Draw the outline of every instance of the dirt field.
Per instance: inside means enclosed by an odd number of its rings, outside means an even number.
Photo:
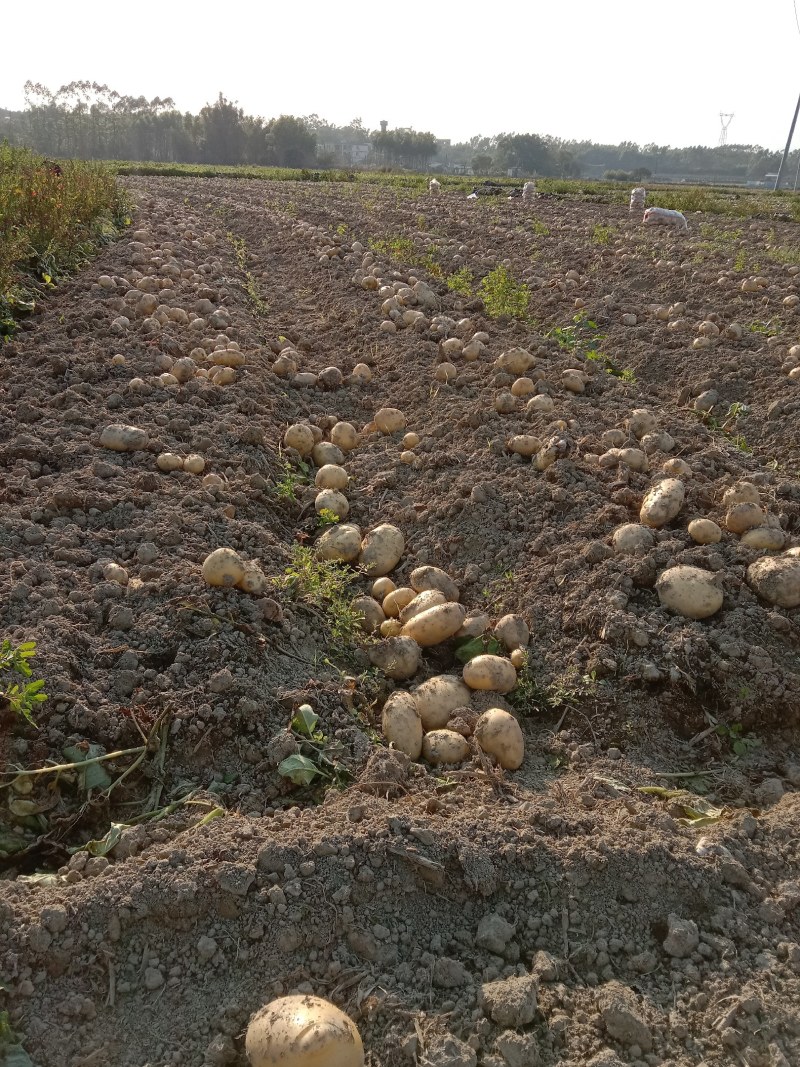
[[[7,712],[2,724],[0,850],[0,1006],[35,1067],[245,1067],[243,1036],[251,1012],[281,993],[310,991],[334,1000],[358,1022],[371,1067],[616,1067],[789,1067],[800,1062],[800,619],[796,608],[770,602],[747,568],[768,555],[786,560],[786,583],[799,579],[800,510],[800,349],[797,224],[691,215],[689,235],[643,226],[624,210],[560,199],[519,200],[416,196],[358,185],[128,178],[137,206],[131,233],[57,293],[0,354],[0,614],[4,638],[38,643],[33,666],[50,699],[35,712],[38,730]],[[286,575],[320,533],[313,468],[281,444],[288,425],[304,420],[326,435],[338,419],[354,424],[360,441],[345,457],[349,519],[363,530],[391,522],[404,533],[405,551],[391,578],[401,587],[421,564],[445,569],[470,615],[522,614],[531,631],[526,661],[510,694],[475,692],[462,729],[489,706],[513,711],[523,727],[525,762],[505,773],[473,747],[465,763],[435,768],[383,747],[380,712],[395,684],[370,664],[370,639],[353,646],[346,616]],[[638,521],[643,496],[674,459],[684,462],[684,506],[631,554],[613,545],[615,529]],[[656,581],[678,564],[712,572],[725,600],[712,617],[694,621],[660,604]],[[237,343],[246,360],[228,385],[201,376],[162,385],[157,376],[217,336]],[[755,488],[775,549],[756,548],[726,528],[725,492],[745,480]],[[206,555],[227,545],[271,579],[257,594],[207,586],[200,573]],[[477,283],[501,264],[530,289],[529,322],[489,316]],[[378,285],[428,283],[434,301],[416,326],[386,318]],[[518,377],[494,366],[499,355],[519,346],[534,355],[530,396],[553,398],[530,411],[526,395],[494,406]],[[303,788],[277,770],[286,757],[323,750],[322,775]],[[451,641],[425,651],[416,680],[462,670]],[[124,453],[101,446],[101,431],[118,422],[147,432],[143,447]],[[543,470],[506,447],[516,434],[535,435],[556,459]],[[442,338],[489,334],[478,359],[443,355]],[[696,544],[686,530],[694,517],[712,518],[724,530],[718,543]],[[203,474],[158,469],[162,452],[204,457]],[[290,724],[303,703],[319,716],[316,750]],[[403,410],[405,430],[382,436],[372,418],[385,405]],[[57,773],[13,773],[123,751],[127,754]],[[653,436],[641,442],[626,422],[640,408],[653,414]],[[286,345],[309,384],[272,369]],[[164,325],[136,303],[152,288]],[[369,593],[372,582],[353,568],[350,595]],[[447,384],[434,377],[445,358],[456,368]],[[639,449],[629,462],[607,454],[611,447]],[[583,392],[568,389],[567,369],[578,370]],[[421,440],[401,461],[404,432]],[[370,366],[371,382],[351,376],[357,364]],[[694,348],[703,321],[709,342]]]

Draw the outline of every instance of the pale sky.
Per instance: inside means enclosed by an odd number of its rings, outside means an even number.
[[[800,87],[800,38],[792,0],[675,0],[664,5],[640,0],[428,0],[380,3],[326,0],[187,2],[179,0],[139,5],[90,0],[6,0],[1,5],[0,107],[21,108],[26,79],[54,88],[77,79],[105,83],[123,94],[172,97],[180,110],[195,112],[222,92],[251,115],[318,114],[339,125],[359,115],[371,130],[386,118],[391,128],[409,126],[455,141],[502,132],[531,132],[605,143],[718,144],[721,112],[734,113],[728,141],[783,149]]]

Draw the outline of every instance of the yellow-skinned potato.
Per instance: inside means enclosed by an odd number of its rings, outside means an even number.
[[[290,447],[294,449],[303,456],[310,455],[314,446],[314,435],[310,426],[306,424],[298,423],[289,427],[284,435],[283,443],[286,447]]]
[[[447,602],[444,594],[437,590],[428,590],[421,593],[415,593],[413,599],[403,607],[399,615],[400,622],[404,625],[417,615],[424,611]]]
[[[391,618],[387,619],[384,619],[379,628],[381,636],[386,638],[393,637],[398,637],[402,632],[402,625],[397,618]]]
[[[507,443],[507,447],[510,452],[519,454],[525,457],[530,457],[540,450],[541,446],[541,442],[536,436],[525,434],[512,436]]]
[[[371,594],[377,600],[382,602],[385,597],[396,588],[396,584],[388,577],[380,577],[374,582],[371,589]]]
[[[371,597],[367,596],[362,596],[357,598],[353,602],[353,608],[361,617],[360,625],[363,630],[368,633],[372,633],[380,629],[381,625],[386,619],[385,615],[379,603]]]
[[[380,432],[385,435],[389,435],[404,429],[406,422],[405,416],[399,409],[391,407],[381,408],[375,415],[374,420],[375,425]]]
[[[349,476],[342,466],[332,463],[326,463],[320,467],[315,476],[315,486],[319,489],[325,489],[342,490],[346,489],[349,483]]]
[[[435,766],[456,764],[462,762],[469,757],[470,751],[469,743],[462,735],[448,729],[437,729],[425,734],[422,741],[422,755],[427,762]]]
[[[322,489],[318,493],[315,499],[315,509],[318,515],[325,511],[330,511],[339,519],[345,519],[349,513],[349,503],[344,495],[338,491],[333,489]]]
[[[723,605],[723,591],[716,583],[714,574],[702,568],[688,565],[677,565],[663,571],[656,582],[655,587],[662,605],[685,617],[693,619],[705,619],[716,613]]]
[[[295,995],[281,998],[267,1005],[254,1015],[248,1026],[245,1042],[245,1049],[251,1067],[364,1067],[363,1045],[357,1027],[349,1017],[329,1001],[306,995]]]
[[[321,468],[327,465],[340,465],[344,460],[344,453],[338,446],[331,442],[321,441],[314,445],[311,453],[314,464]]]
[[[463,680],[471,689],[493,691],[504,693],[510,692],[516,686],[517,680],[516,672],[509,660],[493,655],[485,654],[474,657],[463,667]]]
[[[466,613],[462,605],[454,603],[445,603],[428,609],[415,616],[403,628],[403,634],[413,638],[421,647],[429,647],[440,643],[455,635],[462,626]]]
[[[420,647],[414,640],[407,636],[392,636],[380,643],[369,648],[368,653],[371,663],[383,671],[390,678],[401,681],[411,679],[419,668],[421,653]]]
[[[519,724],[513,715],[501,709],[489,709],[480,716],[472,733],[478,744],[485,753],[493,755],[503,769],[516,770],[521,765],[524,757],[524,740]]]
[[[654,485],[645,496],[640,511],[640,520],[642,524],[652,528],[661,527],[676,517],[683,505],[685,494],[685,486],[679,479],[667,478]]]
[[[202,576],[208,585],[220,587],[232,587],[238,585],[245,576],[245,565],[240,556],[232,549],[225,547],[215,550],[207,556],[202,566]]]
[[[383,601],[382,606],[387,617],[393,618],[397,618],[404,607],[408,604],[415,598],[416,594],[414,590],[408,587],[400,587],[390,591]]]
[[[438,675],[427,680],[413,690],[413,696],[425,731],[444,728],[456,708],[470,706],[471,691],[460,678],[450,675]]]
[[[714,544],[719,542],[722,537],[722,531],[716,522],[704,518],[698,518],[689,522],[687,530],[690,536],[697,544]]]
[[[393,747],[403,752],[414,760],[418,759],[422,751],[423,735],[423,728],[413,695],[397,690],[387,700],[382,712],[382,730],[385,738]]]
[[[359,555],[361,544],[361,532],[358,526],[351,524],[338,524],[330,527],[323,532],[316,542],[315,549],[320,558],[327,560],[337,560],[347,562],[353,562]]]
[[[438,567],[426,565],[416,568],[409,577],[409,584],[418,592],[435,589],[441,591],[447,600],[455,602],[459,600],[460,593],[457,585],[449,575]]]
[[[389,524],[383,524],[374,530],[368,533],[362,542],[359,563],[369,575],[376,577],[388,575],[399,562],[405,547],[405,541],[402,532],[396,527]]]
[[[358,441],[357,431],[353,425],[347,422],[340,422],[335,424],[330,433],[331,442],[345,452],[355,449]]]

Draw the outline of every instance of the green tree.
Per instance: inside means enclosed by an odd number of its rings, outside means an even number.
[[[299,168],[313,165],[315,161],[316,145],[316,135],[306,124],[303,119],[283,114],[279,118],[270,120],[265,129],[267,142],[272,150],[275,162],[281,166]]]
[[[471,169],[475,175],[487,175],[492,172],[493,158],[491,154],[487,153],[479,153],[472,158],[471,165]]]

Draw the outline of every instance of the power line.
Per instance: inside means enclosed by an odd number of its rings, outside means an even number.
[[[798,15],[797,0],[793,0],[793,4],[794,14],[799,35],[800,33],[800,18]]]

